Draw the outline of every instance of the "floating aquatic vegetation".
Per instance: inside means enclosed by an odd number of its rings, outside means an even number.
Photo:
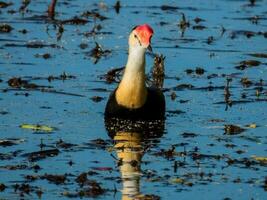
[[[156,55],[154,59],[154,64],[152,70],[152,85],[158,88],[162,88],[164,83],[165,73],[165,69],[164,64],[165,56],[161,55]]]
[[[195,30],[203,30],[207,28],[206,26],[202,25],[195,25],[191,27]]]
[[[94,64],[98,64],[97,63],[102,56],[106,56],[112,52],[109,50],[104,50],[101,45],[99,45],[96,41],[95,46],[91,51],[90,50],[89,57],[90,55],[93,59]]]
[[[114,8],[117,14],[119,14],[121,7],[120,1],[119,0],[117,1],[116,2],[114,6]]]
[[[253,57],[262,58],[267,58],[267,54],[265,53],[254,53],[250,54],[247,54]]]
[[[101,79],[105,79],[107,83],[119,82],[122,75],[122,73],[125,68],[126,67],[118,67],[120,68],[115,68],[108,71],[105,75],[101,76]]]
[[[33,124],[23,124],[19,126],[21,127],[20,128],[24,129],[28,129],[39,132],[52,132],[56,130],[54,127],[51,127],[46,125],[42,125],[36,124],[37,125]]]
[[[251,80],[250,80],[246,77],[243,78],[242,77],[240,81],[241,83],[244,87],[249,87],[253,84]]]
[[[235,135],[240,134],[245,131],[245,129],[238,126],[237,125],[227,124],[226,126],[225,124],[224,131],[225,129],[225,134],[230,135]]]
[[[194,73],[198,75],[202,75],[206,72],[205,71],[202,67],[197,67],[193,70],[194,69],[187,69],[184,71],[188,74],[190,74]]]
[[[184,37],[184,35],[186,28],[190,27],[190,25],[189,21],[187,21],[184,13],[182,13],[182,17],[178,24],[179,29],[180,27],[181,33],[181,37]]]
[[[56,156],[61,152],[57,149],[51,149],[47,150],[43,150],[29,153],[26,153],[21,156],[25,157],[29,158],[27,159],[33,162],[44,159],[48,157],[52,157]]]
[[[249,124],[245,127],[252,128],[253,128],[253,129],[258,127],[256,123],[253,123]]]
[[[166,11],[174,11],[180,9],[176,6],[167,5],[163,5],[159,8],[161,8],[161,10]]]
[[[20,78],[15,77],[8,80],[8,85],[13,88],[23,88],[32,89],[36,88],[43,87],[33,83],[29,83],[29,82]]]
[[[47,59],[51,58],[51,54],[47,53],[43,53],[45,54],[36,54],[35,57],[38,58],[42,58]]]
[[[0,186],[0,192],[4,191],[6,188],[5,184],[1,183]]]
[[[194,184],[191,182],[189,182],[183,178],[174,178],[170,180],[171,183],[176,184],[180,184],[192,187]]]
[[[13,29],[10,25],[6,24],[0,24],[0,33],[8,33],[12,31]]]
[[[91,100],[95,102],[99,102],[103,100],[105,98],[98,96],[94,96],[90,98]]]
[[[213,36],[209,36],[206,41],[206,43],[210,45],[211,44],[215,41],[215,38]]]
[[[25,12],[27,7],[28,7],[31,2],[31,0],[23,0],[21,5],[19,9],[20,12]]]
[[[240,70],[244,70],[251,67],[255,67],[260,65],[261,63],[260,61],[254,60],[244,60],[246,61],[242,61],[241,60],[240,65],[236,66],[235,68]]]
[[[5,8],[11,5],[14,5],[12,3],[8,3],[1,1],[0,2],[0,8]]]
[[[198,136],[198,135],[194,133],[185,132],[181,134],[184,138],[193,138]]]
[[[9,138],[5,139],[0,139],[0,146],[5,147],[10,146],[17,145],[21,143],[25,142],[25,139],[13,138]]]
[[[224,95],[225,105],[226,103],[225,111],[226,111],[229,109],[227,108],[232,106],[232,100],[230,99],[231,95],[230,90],[230,82],[233,80],[229,78],[227,78],[226,87],[225,85],[224,91]]]
[[[60,140],[56,142],[56,147],[59,148],[68,149],[78,146],[75,144],[70,143],[63,141],[61,138]]]
[[[67,177],[64,173],[64,175],[60,175],[56,174],[58,175],[50,174],[45,174],[41,176],[40,175],[40,179],[45,179],[52,183],[56,184],[57,185],[61,184],[65,184],[66,180],[67,182]]]
[[[108,18],[96,12],[91,11],[87,11],[83,13],[82,16],[84,17],[88,17],[86,18],[91,17],[94,19],[98,19],[102,21],[108,19]]]
[[[252,156],[253,159],[260,162],[261,164],[266,165],[267,165],[267,157],[263,157],[257,156],[253,155],[255,156]]]
[[[80,18],[76,16],[73,18],[61,21],[62,24],[75,25],[84,25],[88,23],[89,21],[85,19]]]
[[[78,192],[72,193],[68,191],[63,192],[63,196],[65,196],[71,198],[76,198],[81,197],[79,198],[86,197],[96,198],[99,196],[104,194],[105,193],[105,189],[103,189],[99,183],[93,180],[88,180],[85,176],[85,174],[81,174],[76,180],[79,184],[84,183],[84,185],[83,184],[80,186],[83,186]],[[84,182],[83,181],[84,179]]]
[[[201,22],[204,22],[205,20],[199,17],[196,17],[194,20],[195,23],[197,24]]]

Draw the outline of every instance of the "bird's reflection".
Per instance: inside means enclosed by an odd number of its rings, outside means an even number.
[[[109,135],[114,141],[114,145],[117,155],[122,181],[122,199],[124,200],[137,199],[142,196],[140,189],[141,168],[142,158],[145,152],[150,146],[155,144],[163,134],[164,128],[164,120],[142,121],[134,121],[122,119],[116,119],[106,119],[105,122],[106,128]]]

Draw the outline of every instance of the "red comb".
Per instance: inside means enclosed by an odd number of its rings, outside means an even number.
[[[142,24],[144,25],[140,25],[135,28],[135,30],[139,32],[139,31],[143,31],[147,32],[152,35],[153,33],[153,29],[147,24]]]

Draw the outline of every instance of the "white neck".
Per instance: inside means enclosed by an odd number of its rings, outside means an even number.
[[[145,49],[143,47],[139,46],[131,47],[131,45],[129,49],[129,53],[128,60],[126,66],[126,70],[129,70],[133,72],[144,72],[145,70]]]
[[[132,47],[130,45],[128,59],[123,77],[121,82],[116,92],[116,99],[119,104],[124,106],[128,108],[138,108],[144,105],[147,96],[147,92],[145,84],[145,51],[146,49],[140,46],[136,46]]]

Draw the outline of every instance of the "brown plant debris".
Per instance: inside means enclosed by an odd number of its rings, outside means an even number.
[[[236,135],[241,133],[246,130],[236,125],[228,124],[229,125],[225,125],[224,130],[225,130],[225,134],[230,135]]]
[[[261,63],[260,61],[254,60],[243,60],[245,61],[241,61],[238,66],[234,67],[239,70],[244,70],[251,67],[255,67],[260,65]]]
[[[198,75],[202,75],[206,72],[205,71],[204,69],[200,67],[196,67],[195,69],[187,69],[184,71],[188,74],[196,73],[194,74]]]
[[[66,175],[65,174],[63,175],[55,175],[49,174],[45,174],[39,178],[44,179],[45,179],[52,183],[57,184],[55,185],[64,184],[67,179]]]
[[[228,109],[228,105],[230,108],[232,105],[232,100],[230,99],[231,95],[230,91],[229,87],[230,89],[230,82],[233,80],[229,78],[227,78],[226,87],[225,85],[224,91],[224,95],[225,105],[226,103],[225,111],[229,110]]]
[[[1,1],[0,2],[0,8],[5,8],[11,5],[12,5],[12,3],[8,3]]]
[[[165,73],[165,69],[164,65],[165,55],[164,57],[161,53],[161,55],[156,55],[154,59],[154,64],[152,69],[152,73],[153,85],[157,87],[158,88],[162,88],[164,83]]]
[[[263,187],[266,192],[267,190],[267,177],[265,177],[264,183]]]
[[[52,149],[48,150],[44,150],[28,153],[22,155],[22,156],[27,157],[29,157],[27,158],[31,161],[36,161],[47,158],[48,157],[53,157],[58,155],[60,151],[57,149]]]
[[[182,19],[179,21],[178,26],[180,28],[181,32],[181,37],[183,37],[186,29],[189,27],[190,27],[190,25],[189,21],[187,21],[184,13],[182,13]]]
[[[160,200],[161,199],[160,196],[159,196],[152,194],[146,194],[144,195],[139,195],[134,197],[135,200]]]
[[[201,22],[204,22],[205,20],[201,18],[197,17],[194,19],[195,24],[196,23],[197,24]]]
[[[77,193],[73,193],[66,191],[62,194],[65,196],[71,198],[76,198],[80,197],[81,198],[83,197],[96,198],[99,196],[104,194],[105,193],[105,189],[102,188],[99,183],[93,180],[88,180],[85,173],[81,173],[76,180],[83,188],[79,191]]]
[[[91,50],[89,54],[94,60],[94,64],[96,64],[102,56],[105,56],[111,53],[111,51],[109,50],[104,50],[96,41],[95,46],[92,50]]]
[[[83,13],[82,16],[84,17],[88,17],[86,18],[91,17],[94,19],[98,19],[102,21],[108,19],[108,18],[96,12],[91,11],[87,11]]]
[[[29,83],[29,82],[20,78],[15,77],[8,80],[8,85],[13,88],[21,88],[32,89],[42,87],[44,86],[39,86],[33,83]]]
[[[0,192],[3,192],[6,188],[5,184],[1,183],[0,186]]]
[[[89,21],[78,17],[76,16],[74,17],[73,18],[61,21],[62,24],[77,25],[84,25],[88,23]]]
[[[10,138],[6,138],[8,139],[0,139],[0,146],[4,147],[16,145],[25,141],[24,139]]]
[[[189,89],[189,90],[194,88],[194,86],[190,84],[180,84],[178,85],[173,88],[175,91],[179,91],[187,89]]]
[[[0,166],[0,169],[13,170],[21,170],[26,169],[29,167],[27,165],[21,164],[19,165],[10,165]]]
[[[246,77],[243,78],[242,77],[240,81],[244,88],[245,86],[246,88],[251,86],[253,84],[251,80],[250,80]]]
[[[182,136],[185,138],[192,138],[198,136],[198,135],[194,133],[193,133],[186,132],[182,133]]]
[[[122,74],[122,71],[126,68],[124,67],[118,67],[120,68],[115,68],[110,70],[104,75],[100,78],[104,78],[105,79],[107,83],[119,82],[120,80],[120,78]]]
[[[63,81],[71,79],[76,79],[76,76],[67,74],[68,73],[64,72],[58,76],[55,76],[51,75],[46,79],[50,82],[54,80],[63,80]]]
[[[247,54],[253,57],[262,58],[267,58],[267,53],[254,53],[250,54]]]
[[[74,180],[82,187],[89,181],[87,177],[87,173],[83,172],[85,173],[82,173]]]
[[[51,58],[51,54],[47,53],[43,53],[45,54],[36,54],[35,57],[38,58],[42,58],[47,59]]]
[[[10,25],[3,23],[5,24],[0,24],[0,33],[8,33],[12,31],[13,29]]]
[[[99,102],[103,100],[105,98],[98,96],[94,96],[90,98],[91,100],[95,102]]]
[[[68,143],[64,141],[61,139],[60,140],[56,142],[56,147],[58,148],[69,149],[73,147],[78,146],[76,144]]]
[[[206,26],[202,25],[194,25],[192,28],[195,30],[202,30],[208,28]]]
[[[117,1],[116,2],[114,6],[114,8],[117,14],[119,14],[121,6],[120,1],[119,0]]]
[[[26,8],[28,7],[31,2],[31,0],[22,0],[22,3],[19,9],[20,12],[25,12]]]

